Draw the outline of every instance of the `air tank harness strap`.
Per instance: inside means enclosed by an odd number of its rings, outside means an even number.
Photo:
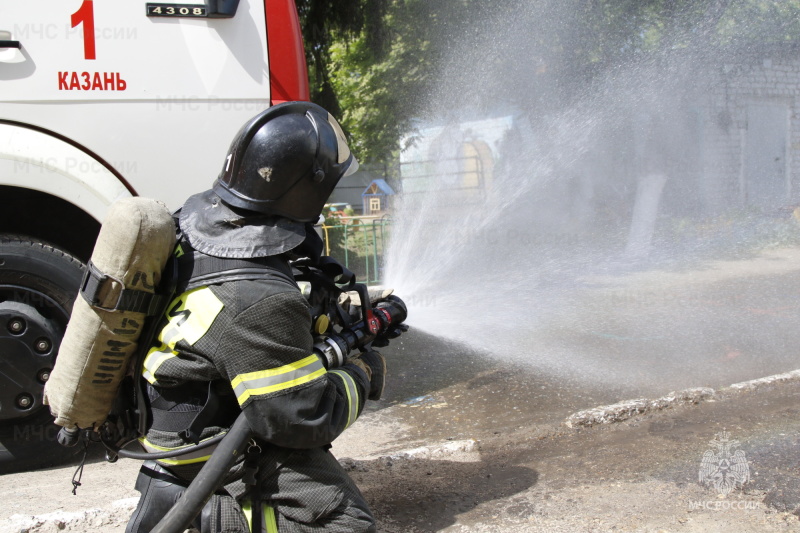
[[[292,262],[295,280],[311,283],[312,293],[316,290],[320,290],[325,294],[332,296],[327,303],[327,307],[322,309],[321,313],[335,312],[340,324],[349,325],[351,320],[347,311],[342,308],[337,302],[339,295],[357,288],[355,274],[331,257],[324,256],[315,262],[308,259],[303,259]]]
[[[261,533],[263,530],[263,520],[261,496],[258,480],[259,461],[259,457],[262,450],[255,440],[251,439],[245,458],[242,471],[243,475],[242,480],[246,487],[249,498],[252,503],[252,512],[249,518],[250,533]]]
[[[324,256],[316,263],[306,259],[296,261],[292,263],[292,267],[296,270],[294,276],[297,280],[310,282],[312,286],[316,284],[325,288],[337,295],[353,289],[356,283],[354,273],[329,256]]]
[[[220,401],[213,382],[191,382],[172,388],[162,388],[157,390],[148,383],[147,385],[152,413],[152,429],[168,432],[177,433],[187,443],[199,444],[204,429],[210,426],[220,412]],[[170,400],[171,396],[181,400]],[[191,398],[191,402],[187,402],[186,398]]]
[[[126,311],[138,313],[143,313],[147,316],[153,316],[160,313],[164,307],[171,294],[163,293],[159,294],[142,290],[125,288],[122,282],[105,274],[89,260],[80,289],[80,294],[92,307],[110,311]],[[138,283],[145,288],[154,290],[144,275],[137,274],[134,278],[133,283]]]
[[[193,250],[187,241],[181,240],[180,247],[182,252],[177,261],[177,271],[178,286],[176,292],[181,293],[202,286],[240,280],[275,280],[297,287],[291,272],[279,257],[248,258],[236,259],[211,256]]]

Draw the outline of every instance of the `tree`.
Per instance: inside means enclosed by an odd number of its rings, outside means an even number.
[[[657,60],[669,54],[723,47],[742,49],[767,42],[800,42],[800,0],[533,0],[336,0],[297,0],[306,41],[313,100],[334,113],[354,139],[353,149],[363,161],[385,162],[398,152],[398,140],[411,130],[415,119],[428,117],[440,110],[427,104],[439,93],[458,94],[458,101],[449,100],[448,105],[487,106],[503,100],[536,114],[567,105],[589,85],[623,65],[641,60]],[[484,85],[482,94],[458,91],[479,77]]]
[[[386,0],[295,0],[300,18],[306,50],[312,101],[319,104],[338,117],[342,116],[339,97],[333,87],[330,74],[331,50],[338,42],[346,42],[357,37],[363,36],[372,49],[382,49],[383,16]]]
[[[429,97],[433,94],[447,67],[454,44],[461,42],[476,20],[491,18],[494,12],[508,2],[503,0],[383,0],[379,6],[371,9],[361,32],[337,40],[331,48],[329,72],[334,90],[339,97],[344,111],[342,117],[345,127],[356,135],[355,151],[366,160],[384,162],[397,152],[399,138],[410,130],[412,122],[423,114]]]

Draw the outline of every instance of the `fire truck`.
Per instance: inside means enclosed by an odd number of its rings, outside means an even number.
[[[302,36],[293,0],[197,0],[193,3],[163,3],[132,0],[4,0],[0,6],[0,472],[25,469],[62,460],[65,452],[54,441],[58,430],[42,400],[43,384],[48,380],[81,278],[108,207],[116,200],[135,195],[157,198],[176,209],[187,196],[208,189],[223,165],[228,146],[242,124],[267,107],[285,101],[310,99]]]

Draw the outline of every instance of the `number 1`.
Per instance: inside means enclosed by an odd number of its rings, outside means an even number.
[[[85,60],[96,60],[94,23],[93,4],[93,0],[84,0],[79,10],[71,15],[71,23],[73,28],[83,23],[84,51]]]

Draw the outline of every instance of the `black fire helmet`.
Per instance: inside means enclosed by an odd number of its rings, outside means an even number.
[[[350,151],[340,125],[330,114],[318,105],[308,102],[288,102],[271,107],[253,118],[242,127],[232,142],[221,173],[211,188],[224,202],[233,207],[286,218],[300,222],[315,222],[340,178],[357,171],[358,163]]]

